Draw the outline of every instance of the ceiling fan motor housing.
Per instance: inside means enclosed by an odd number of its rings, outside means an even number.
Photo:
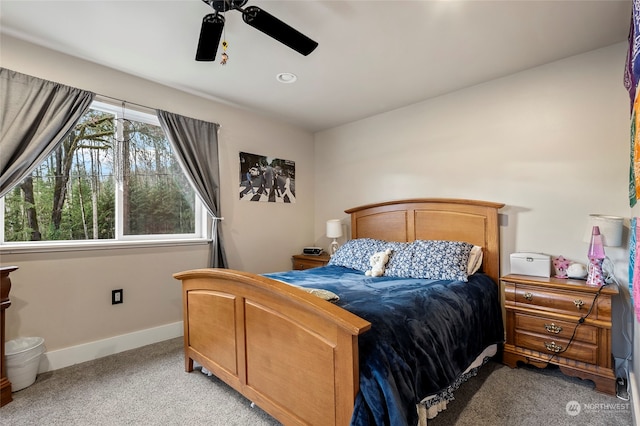
[[[202,0],[211,6],[215,10],[219,12],[225,12],[229,10],[242,7],[246,4],[248,0]]]

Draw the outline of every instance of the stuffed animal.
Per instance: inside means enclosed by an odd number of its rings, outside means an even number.
[[[385,267],[389,259],[391,253],[391,249],[387,249],[387,250],[375,253],[371,256],[369,261],[371,268],[365,272],[366,276],[378,277],[384,275]]]
[[[586,278],[588,274],[588,270],[587,266],[579,263],[571,263],[567,269],[567,274],[569,278],[581,279],[585,279]]]

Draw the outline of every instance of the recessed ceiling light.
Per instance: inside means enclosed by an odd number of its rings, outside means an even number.
[[[281,82],[282,83],[293,83],[297,80],[297,76],[294,74],[286,72],[282,73],[279,73],[276,77],[277,81]]]

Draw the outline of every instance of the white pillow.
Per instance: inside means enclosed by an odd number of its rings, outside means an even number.
[[[467,269],[467,275],[471,275],[479,270],[482,264],[483,258],[483,254],[482,247],[474,245],[469,255],[469,259]]]

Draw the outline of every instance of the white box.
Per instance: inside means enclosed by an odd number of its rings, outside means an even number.
[[[510,254],[510,260],[511,274],[516,274],[534,276],[550,278],[551,272],[551,263],[550,256],[540,253],[520,252]]]

